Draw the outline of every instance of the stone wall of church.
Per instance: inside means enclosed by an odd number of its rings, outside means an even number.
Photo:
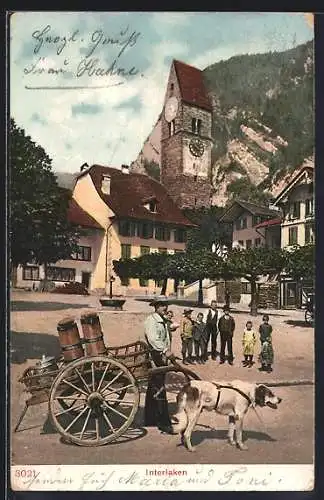
[[[172,177],[168,177],[164,185],[167,189],[169,194],[178,205],[181,208],[209,207],[211,203],[211,186],[209,182],[200,179],[194,180],[192,176],[179,175]]]
[[[183,154],[181,134],[176,134],[166,140],[162,140],[161,155],[161,183],[166,186],[169,178],[172,178],[182,173],[182,152]]]
[[[201,131],[200,135],[203,137],[211,138],[212,116],[211,112],[209,112],[201,108],[198,108],[194,106],[183,103],[182,118],[182,128],[187,131],[191,132],[192,128],[192,118],[201,119]]]

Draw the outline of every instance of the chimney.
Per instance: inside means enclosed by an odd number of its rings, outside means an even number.
[[[129,166],[125,164],[123,164],[122,166],[121,164],[121,169],[122,173],[127,174],[129,174]]]
[[[89,167],[90,166],[86,163],[84,163],[80,168],[80,172],[81,172]]]
[[[106,174],[103,174],[102,176],[101,189],[102,193],[108,195],[110,195],[111,179],[110,175]]]

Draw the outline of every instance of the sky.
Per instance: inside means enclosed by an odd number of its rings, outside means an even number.
[[[312,14],[301,13],[181,12],[16,12],[10,19],[10,114],[34,141],[43,147],[52,160],[53,171],[75,173],[83,163],[108,165],[118,168],[135,160],[163,108],[165,90],[172,60],[177,59],[202,69],[209,65],[239,54],[256,53],[285,50],[314,38]]]

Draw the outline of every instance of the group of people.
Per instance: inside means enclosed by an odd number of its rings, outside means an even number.
[[[155,312],[146,319],[144,326],[146,340],[151,349],[151,356],[155,366],[166,366],[169,358],[174,357],[171,348],[172,338],[175,332],[179,330],[182,344],[181,352],[183,364],[205,364],[208,359],[209,342],[211,346],[210,354],[211,359],[217,361],[217,339],[219,333],[220,339],[220,364],[224,364],[226,359],[230,365],[233,365],[234,358],[233,351],[233,337],[235,329],[235,321],[230,312],[229,306],[225,305],[223,309],[223,314],[219,317],[216,301],[212,301],[205,320],[203,313],[199,312],[194,320],[192,317],[193,309],[185,308],[180,323],[175,323],[173,311],[169,310],[166,302],[162,300],[157,300],[149,304],[155,307]],[[163,374],[156,374],[150,378],[146,395],[145,414],[145,426],[156,425],[164,432],[171,432],[172,427],[169,416]],[[269,323],[269,316],[264,314],[262,323],[259,328],[261,346],[260,359],[261,364],[260,371],[271,372],[273,362],[272,327]],[[243,358],[243,367],[252,367],[254,363],[253,359],[257,338],[257,334],[250,319],[246,324],[242,338]]]
[[[224,364],[226,357],[229,364],[233,365],[234,358],[233,351],[233,338],[235,327],[235,321],[231,314],[228,306],[223,307],[223,314],[219,318],[216,301],[212,301],[205,320],[203,313],[199,312],[194,320],[192,317],[193,310],[189,308],[184,309],[183,316],[180,324],[174,323],[173,318],[174,316],[172,311],[166,311],[166,320],[171,339],[173,332],[179,329],[182,343],[182,347],[181,351],[183,364],[205,364],[208,359],[208,354],[209,342],[211,349],[210,353],[212,361],[217,359],[217,339],[219,333],[220,339],[220,364]],[[260,371],[272,372],[273,355],[272,338],[272,327],[269,323],[269,316],[265,314],[263,317],[263,321],[259,328],[261,347],[260,358],[261,364]],[[243,362],[243,367],[252,367],[254,363],[253,358],[258,335],[253,327],[252,321],[248,320],[243,333],[242,341],[244,361]]]

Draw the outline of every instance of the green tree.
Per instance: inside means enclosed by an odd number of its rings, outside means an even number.
[[[223,223],[219,222],[219,218],[224,213],[224,208],[215,206],[209,208],[189,209],[184,209],[184,213],[189,220],[196,224],[196,227],[188,231],[187,238],[187,243],[186,247],[188,251],[200,249],[211,250],[213,243],[217,243],[221,245],[231,246],[232,234],[232,229],[231,224]]]
[[[270,193],[262,190],[258,187],[253,184],[247,177],[241,177],[231,182],[227,187],[227,193],[229,196],[229,202],[239,199],[258,204],[263,205],[267,205],[271,197]]]
[[[10,124],[9,149],[10,181],[10,256],[12,268],[31,262],[45,265],[45,279],[48,264],[70,257],[77,249],[77,243],[82,232],[80,228],[68,222],[67,217],[67,211],[71,193],[59,187],[51,166],[51,160],[42,147],[33,142],[23,129],[19,128],[12,118]]]
[[[173,254],[148,254],[137,258],[129,259],[122,259],[113,262],[115,273],[122,278],[136,278],[160,280],[164,280],[164,286],[162,287],[161,294],[165,293],[167,279],[191,281],[199,281],[198,305],[202,305],[203,301],[202,288],[202,280],[209,277],[214,278],[222,274],[222,261],[209,250],[199,249],[190,251]]]
[[[146,254],[136,258],[130,259],[126,259],[114,260],[113,263],[114,270],[120,278],[136,278],[146,280],[151,279],[157,281],[163,281],[161,292],[161,296],[165,294],[167,285],[167,279],[172,277],[168,267],[169,261],[172,256],[168,254],[156,253],[152,253],[150,254]]]
[[[243,277],[251,283],[251,315],[257,315],[258,300],[257,293],[257,283],[260,277],[269,275],[272,276],[279,274],[285,267],[286,263],[286,254],[282,249],[259,247],[255,247],[248,249],[233,249],[228,255],[228,257],[224,266],[224,273],[228,277]]]

